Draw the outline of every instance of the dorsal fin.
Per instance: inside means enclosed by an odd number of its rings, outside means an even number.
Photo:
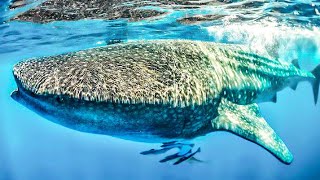
[[[296,68],[301,69],[299,64],[298,59],[293,59],[291,63],[292,63]]]
[[[216,119],[212,120],[212,126],[214,130],[225,130],[233,133],[257,144],[261,146],[270,152],[281,161],[286,164],[290,164],[293,160],[293,156],[288,149],[284,143],[280,138],[261,116],[259,108],[257,104],[241,105],[235,104],[224,99],[220,103],[218,110],[219,115]]]

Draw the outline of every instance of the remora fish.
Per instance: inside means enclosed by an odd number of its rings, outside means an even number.
[[[276,101],[276,92],[288,86],[295,87],[299,81],[308,81],[312,83],[316,103],[318,96],[320,73],[320,65],[311,72],[300,70],[296,62],[290,64],[273,60],[249,53],[247,49],[240,46],[197,41],[179,40],[154,40],[152,41],[140,41],[113,45],[74,52],[56,56],[31,59],[14,65],[13,73],[19,89],[11,94],[14,99],[54,122],[79,131],[103,134],[136,141],[153,142],[162,142],[172,140],[163,144],[161,149],[142,152],[142,154],[154,154],[163,153],[173,148],[180,148],[180,152],[166,157],[161,162],[176,160],[176,164],[188,159],[201,150],[192,151],[193,144],[184,143],[180,141],[191,139],[212,132],[222,130],[228,131],[260,145],[266,149],[284,163],[290,164],[294,158],[283,142],[260,114],[257,102]]]

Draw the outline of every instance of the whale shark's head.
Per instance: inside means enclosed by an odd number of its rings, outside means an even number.
[[[85,104],[81,102],[76,99],[72,99],[66,96],[61,95],[57,95],[45,93],[36,93],[34,90],[36,86],[33,85],[35,78],[24,73],[19,67],[20,66],[26,69],[29,69],[29,62],[20,62],[19,66],[15,66],[13,73],[17,85],[17,89],[10,94],[12,98],[19,103],[48,120],[69,128],[85,132],[89,131],[85,125],[86,119],[91,118],[91,114],[86,111],[94,108],[88,107],[92,104]]]
[[[23,87],[20,81],[17,77],[15,77],[18,88],[14,91],[11,93],[11,97],[17,102],[45,118],[55,122],[59,119],[59,124],[68,125],[63,123],[64,119],[67,117],[68,107],[66,106],[69,106],[67,101],[65,101],[62,97],[49,95],[38,95],[28,90]]]

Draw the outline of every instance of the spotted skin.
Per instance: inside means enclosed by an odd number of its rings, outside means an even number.
[[[217,5],[217,1],[211,2],[212,1],[205,2],[178,0],[151,0],[143,1],[135,0],[137,1],[129,0],[56,0],[47,0],[35,7],[15,16],[11,20],[27,21],[37,23],[48,23],[58,21],[74,21],[84,19],[97,19],[112,20],[125,18],[131,21],[139,21],[139,20],[159,18],[166,15],[171,9],[198,9],[205,5]],[[13,0],[9,8],[12,9],[31,3],[25,0]],[[153,9],[147,9],[148,6],[155,6],[165,9],[164,11]],[[226,4],[231,2],[223,1],[218,4]]]
[[[315,78],[312,73],[298,69],[293,65],[252,54],[247,48],[240,46],[198,41],[180,40],[154,40],[150,41],[137,41],[121,44],[117,44],[49,57],[44,57],[20,62],[14,66],[13,73],[19,88],[12,94],[13,98],[51,120],[57,123],[80,131],[110,135],[121,138],[149,142],[159,142],[170,139],[191,139],[218,130],[227,130],[252,141],[264,147],[285,163],[291,162],[282,152],[276,151],[277,147],[283,147],[282,150],[288,151],[280,138],[271,138],[275,133],[269,133],[271,128],[267,128],[267,123],[258,124],[253,122],[259,119],[259,112],[250,107],[256,106],[255,102],[268,101],[279,91],[293,83],[305,80],[311,81]],[[247,137],[251,128],[256,137],[266,134],[270,136],[259,141],[255,138]],[[243,124],[250,128],[244,128],[235,124]],[[241,114],[243,107],[248,113]],[[233,114],[225,116],[225,111]],[[233,117],[234,119],[227,119],[221,117]],[[257,133],[266,130],[262,133]]]
[[[37,23],[48,23],[56,21],[74,21],[84,19],[96,19],[113,20],[123,18],[129,19],[131,21],[137,21],[146,19],[151,18],[157,18],[163,15],[167,14],[167,12],[150,9],[146,9],[140,8],[145,6],[152,5],[152,2],[145,1],[119,0],[54,0],[47,0],[35,7],[15,16],[10,20],[15,20],[32,22]],[[17,2],[13,3],[10,7],[10,10],[20,6],[25,5]],[[166,4],[169,2],[161,0],[158,0],[159,4]]]

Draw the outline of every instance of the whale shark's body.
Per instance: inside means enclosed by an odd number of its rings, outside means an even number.
[[[260,115],[259,109],[256,103],[267,101],[275,101],[277,92],[288,86],[295,87],[298,82],[306,80],[313,84],[316,101],[319,87],[320,65],[312,73],[301,70],[295,65],[265,58],[251,53],[246,47],[198,41],[176,40],[155,40],[131,42],[90,49],[56,56],[33,59],[18,63],[13,70],[14,76],[18,85],[18,90],[13,93],[12,97],[40,114],[57,123],[80,131],[103,134],[131,140],[149,142],[159,142],[190,139],[218,130],[226,130],[258,144],[269,151],[284,163],[291,163],[293,157],[283,142]],[[143,154],[164,152],[173,147],[180,147],[185,144],[170,142],[163,145],[164,149],[147,151]],[[189,158],[196,153],[190,150],[186,154],[167,157],[164,161],[176,158],[180,158],[179,162]]]

